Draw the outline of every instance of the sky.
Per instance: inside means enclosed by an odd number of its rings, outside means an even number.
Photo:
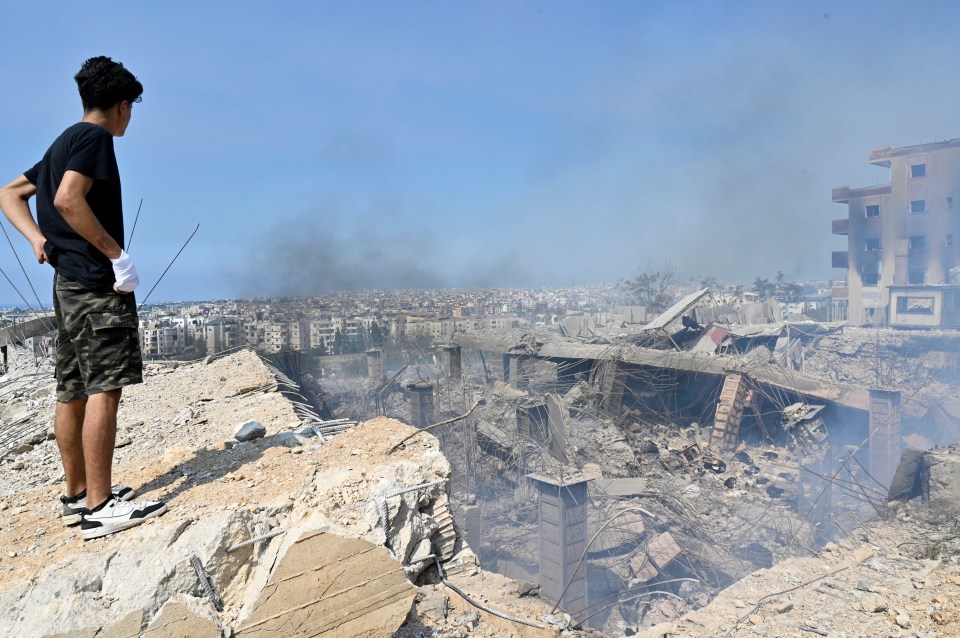
[[[128,234],[142,198],[142,209],[128,250],[140,271],[142,301],[198,223],[200,229],[149,298],[149,302],[326,293],[339,290],[450,287],[543,287],[615,282],[668,261],[685,276],[742,284],[783,271],[789,279],[843,278],[830,268],[830,251],[845,249],[845,238],[831,235],[830,220],[847,216],[845,206],[831,202],[831,188],[888,182],[887,170],[867,163],[869,149],[960,138],[960,83],[956,83],[960,5],[954,2],[818,1],[551,2],[234,2],[96,3],[1,3],[8,28],[0,42],[4,99],[0,101],[0,182],[9,182],[35,163],[60,132],[83,116],[73,77],[85,58],[104,54],[124,63],[146,87],[126,135],[116,140]],[[52,269],[35,264],[28,244],[3,222],[43,305],[49,306]],[[0,240],[0,268],[33,305],[37,304],[9,246]],[[21,303],[11,284],[0,279],[0,302]]]

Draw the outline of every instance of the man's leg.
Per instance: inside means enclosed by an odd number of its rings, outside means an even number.
[[[67,402],[58,402],[56,406],[54,429],[57,444],[60,454],[66,481],[66,495],[71,498],[87,488],[83,442],[84,413],[86,405],[86,400],[75,400]]]
[[[86,469],[87,491],[87,508],[93,508],[107,500],[111,495],[113,454],[115,445],[117,425],[117,413],[122,391],[120,388],[91,394],[86,403],[86,411],[83,420],[83,458]]]

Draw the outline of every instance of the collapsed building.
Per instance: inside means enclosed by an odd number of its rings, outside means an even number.
[[[637,326],[616,317],[562,321],[557,332],[518,332],[462,335],[441,349],[438,357],[388,380],[370,380],[361,392],[379,397],[378,412],[404,416],[418,426],[457,420],[434,431],[455,469],[451,494],[456,517],[483,567],[538,586],[540,594],[582,625],[613,634],[637,631],[708,604],[717,593],[748,574],[790,558],[813,555],[823,546],[885,512],[888,490],[900,459],[904,439],[942,445],[959,439],[946,388],[955,387],[950,365],[932,366],[925,387],[891,383],[895,374],[858,377],[840,364],[824,362],[817,344],[843,342],[862,342],[864,335],[843,324],[781,318],[777,304],[717,305],[705,289],[689,295],[648,324]],[[949,360],[955,337],[947,336],[942,354]],[[869,360],[849,367],[874,370]]]
[[[395,367],[378,349],[338,361],[337,375],[322,375],[304,353],[278,353],[262,360],[245,351],[187,366],[151,364],[146,385],[125,395],[118,461],[141,477],[146,491],[171,500],[171,512],[118,544],[100,543],[87,563],[74,556],[77,542],[45,524],[25,495],[53,502],[60,477],[48,433],[52,394],[29,372],[38,351],[13,348],[0,409],[2,432],[0,510],[11,509],[20,518],[0,531],[0,539],[15,550],[0,559],[1,626],[26,636],[95,628],[104,635],[161,635],[190,620],[222,634],[257,635],[286,630],[289,635],[341,635],[534,636],[542,625],[568,634],[720,635],[707,628],[708,609],[722,609],[727,628],[745,626],[730,610],[732,591],[758,591],[751,574],[785,579],[783,566],[802,565],[809,573],[838,542],[862,545],[868,519],[889,514],[888,497],[960,503],[960,466],[933,448],[960,440],[954,394],[960,378],[956,333],[876,334],[842,324],[782,318],[777,304],[723,306],[702,289],[688,296],[647,324],[632,324],[634,314],[568,318],[554,331],[463,334],[431,355]],[[376,587],[358,589],[359,599],[307,595],[317,589],[355,587],[327,570],[328,560],[341,561]],[[134,597],[124,590],[122,576],[145,550],[159,557]],[[234,424],[252,418],[264,423],[269,434],[249,444],[228,440]],[[463,601],[452,587],[483,592],[479,609]],[[311,584],[298,579],[308,563],[316,574]],[[160,398],[138,394],[151,386],[164,388]],[[6,345],[30,338],[21,327]],[[112,612],[96,621],[86,608]],[[328,625],[347,606],[344,623]],[[900,457],[905,442],[919,450]],[[30,608],[49,610],[38,622]],[[794,618],[777,608],[781,624]]]

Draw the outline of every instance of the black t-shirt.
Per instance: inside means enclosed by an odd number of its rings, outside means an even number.
[[[66,129],[52,144],[40,162],[23,174],[37,189],[37,222],[46,240],[45,249],[51,265],[64,277],[93,289],[111,289],[115,279],[111,262],[106,256],[72,229],[54,205],[54,199],[65,172],[73,170],[93,179],[94,183],[86,196],[86,201],[105,230],[122,248],[124,235],[120,178],[113,143],[113,136],[107,129],[91,123],[80,122]]]

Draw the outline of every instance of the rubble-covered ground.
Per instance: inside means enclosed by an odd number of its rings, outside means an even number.
[[[834,381],[852,384],[867,388],[876,387],[901,388],[911,396],[918,392],[921,397],[943,397],[954,393],[960,383],[960,330],[930,330],[914,331],[883,328],[845,327],[842,331],[816,338],[805,350],[803,368],[804,373]]]
[[[537,581],[538,522],[536,493],[524,477],[531,472],[554,474],[580,468],[589,479],[589,538],[604,528],[588,551],[590,606],[584,615],[596,613],[590,625],[612,635],[650,625],[706,604],[722,589],[755,570],[798,555],[808,555],[816,533],[797,512],[799,462],[789,449],[772,446],[746,446],[722,462],[709,455],[704,431],[695,425],[658,424],[629,418],[627,427],[620,426],[592,404],[585,388],[577,386],[558,399],[569,417],[567,435],[568,464],[559,463],[539,442],[517,431],[517,409],[532,403],[530,394],[497,381],[489,392],[477,426],[478,455],[474,489],[483,520],[478,538],[471,540],[486,568]],[[457,468],[465,466],[462,440],[456,431],[440,435],[442,445]],[[664,591],[673,598],[661,600],[639,599],[618,604],[617,592],[641,591],[644,587]],[[673,548],[654,565],[648,557],[659,547]],[[463,476],[455,485],[454,497],[462,496]],[[686,449],[696,453],[687,460],[680,454]]]
[[[438,553],[451,582],[481,605],[537,624],[563,626],[563,615],[547,616],[552,606],[502,577],[482,572],[452,523],[447,495],[450,467],[431,434],[420,434],[393,452],[391,448],[416,430],[393,419],[375,418],[333,437],[311,437],[259,358],[247,350],[205,363],[147,366],[146,383],[126,389],[121,405],[114,479],[137,489],[141,498],[165,500],[171,509],[163,516],[126,531],[84,543],[76,528],[64,528],[58,516],[63,477],[54,441],[49,435],[54,405],[48,363],[22,365],[9,370],[0,391],[0,432],[23,431],[23,440],[9,446],[0,466],[0,542],[0,634],[22,636],[68,635],[193,636],[261,635],[272,617],[268,611],[259,612],[258,592],[269,590],[272,572],[283,567],[285,554],[305,537],[318,532],[361,541],[381,550],[387,543],[402,580],[409,579],[410,597],[395,586],[393,603],[368,609],[351,629],[333,630],[323,617],[316,621],[337,636],[540,636],[553,635],[553,630],[532,628],[475,608],[440,582],[429,553]],[[268,432],[262,439],[240,443],[232,436],[236,425],[250,419],[258,420]],[[224,607],[216,612],[190,558],[206,571]],[[328,602],[324,595],[306,606],[289,602],[300,590],[273,598],[305,613]],[[385,511],[377,504],[385,492],[415,485],[427,486],[385,501]],[[205,629],[183,630],[186,617]],[[311,556],[322,567],[324,551]],[[288,626],[283,636],[302,635]],[[389,532],[382,528],[385,513]]]
[[[881,638],[892,637],[932,638],[960,636],[960,516],[958,512],[927,508],[918,504],[893,504],[885,517],[870,522],[841,540],[824,547],[814,555],[788,559],[770,568],[761,570],[723,590],[713,602],[672,622],[659,624],[638,634],[644,638],[705,637],[772,638],[823,636],[831,638]]]

